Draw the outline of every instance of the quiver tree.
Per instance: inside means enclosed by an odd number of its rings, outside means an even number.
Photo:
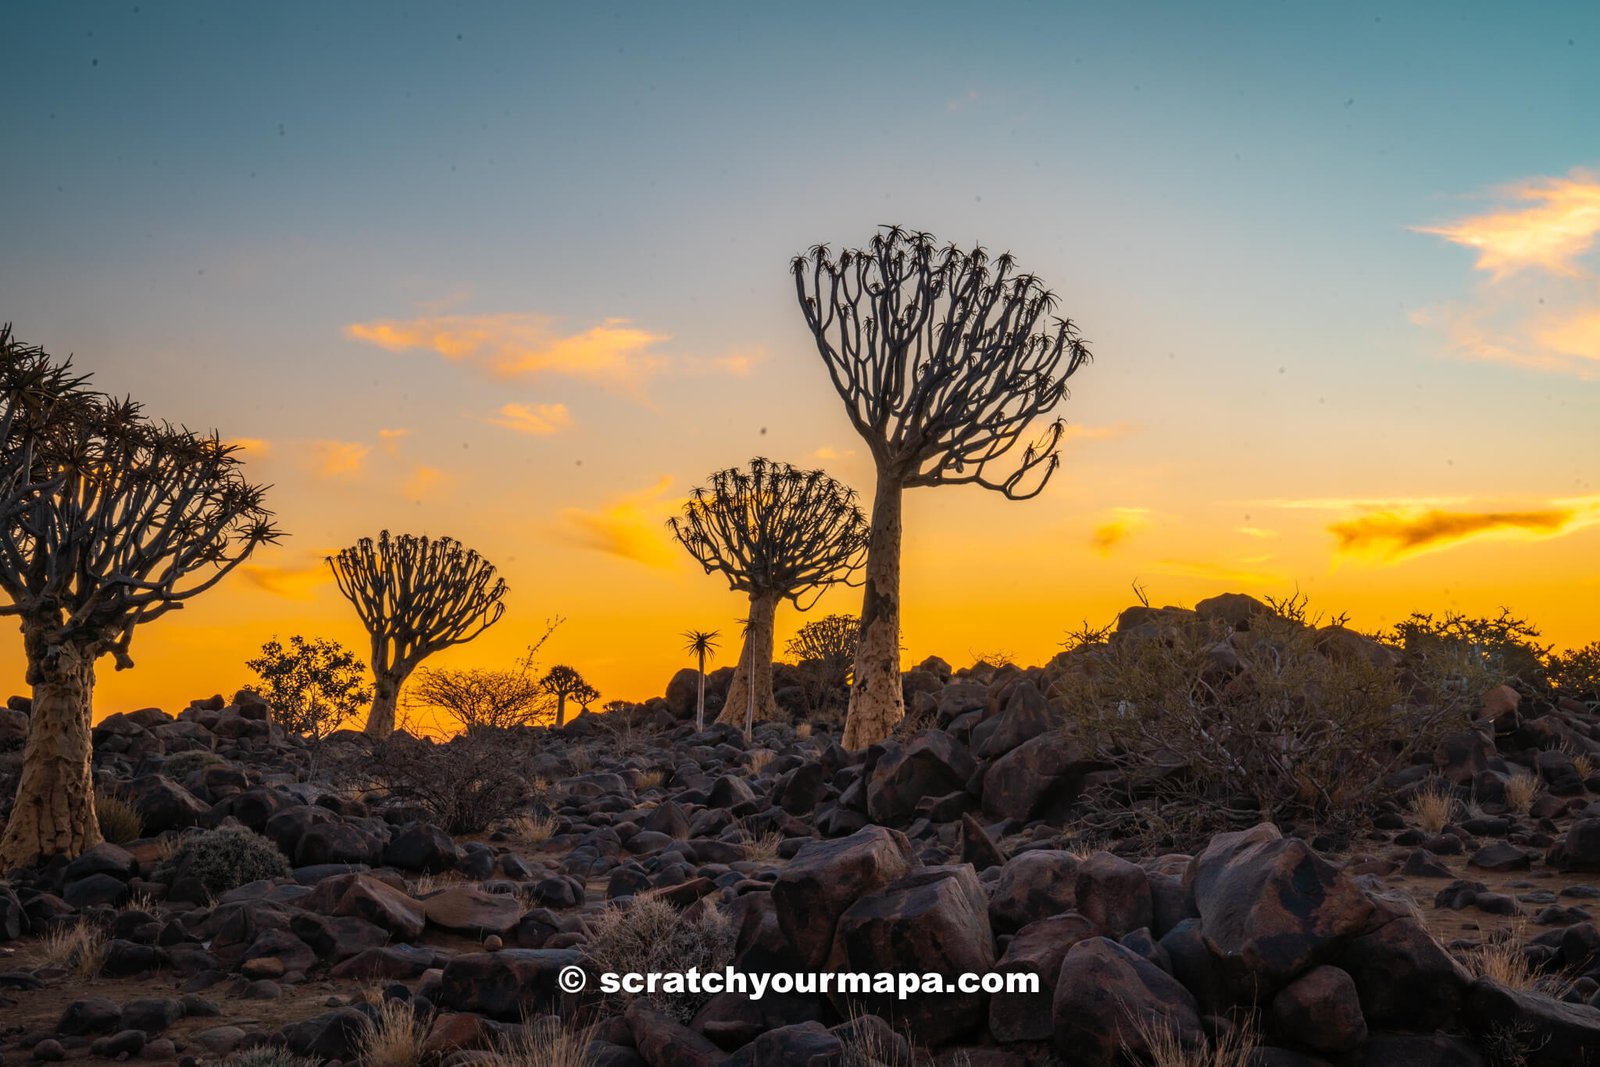
[[[93,805],[90,733],[95,661],[109,653],[119,670],[134,666],[129,651],[135,627],[167,614],[217,584],[258,546],[280,536],[263,504],[264,488],[246,482],[235,449],[216,438],[145,419],[138,404],[91,392],[65,361],[57,365],[42,349],[16,343],[8,327],[0,330],[0,585],[11,600],[0,612],[20,618],[33,700],[17,796],[0,843],[0,867],[30,866],[54,855],[74,856],[101,840]]]
[[[709,488],[696,488],[680,516],[668,521],[674,535],[707,572],[721,571],[733,589],[749,594],[750,606],[741,654],[718,723],[750,725],[750,719],[771,717],[776,709],[772,683],[774,620],[778,602],[787,599],[802,611],[810,608],[828,585],[849,581],[865,557],[868,530],[852,490],[818,470],[807,471],[756,457],[747,470],[732,468],[712,474]]]
[[[685,649],[697,657],[696,732],[703,731],[704,723],[706,676],[706,661],[713,655],[717,645],[718,631],[688,631],[681,635],[688,639]]]
[[[1035,276],[1018,271],[1009,252],[991,259],[981,247],[967,251],[937,244],[931,235],[888,227],[863,248],[834,253],[820,245],[790,264],[802,313],[855,429],[867,444],[877,468],[860,636],[843,745],[858,749],[884,738],[904,713],[898,654],[902,492],[913,485],[974,484],[1019,501],[1037,495],[1056,469],[1063,422],[1050,422],[1039,440],[1024,444],[1023,435],[1066,396],[1066,380],[1091,356],[1072,322],[1051,316],[1057,299]]]
[[[556,698],[556,715],[555,724],[558,728],[565,725],[565,706],[568,699],[573,699],[584,709],[600,695],[598,690],[584,680],[580,674],[570,666],[558,664],[552,667],[540,681],[542,691]]]
[[[340,591],[351,601],[370,636],[374,694],[365,729],[366,735],[382,738],[393,732],[399,694],[404,682],[422,660],[436,651],[472,640],[503,616],[506,585],[490,563],[455,540],[405,534],[393,537],[385,529],[376,541],[369,537],[327,559]]]

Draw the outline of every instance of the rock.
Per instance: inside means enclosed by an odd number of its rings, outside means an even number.
[[[1271,1013],[1276,1029],[1296,1044],[1322,1053],[1340,1053],[1352,1050],[1367,1038],[1367,1029],[1355,983],[1347,972],[1328,964],[1314,968],[1285,986],[1271,1001]]]
[[[113,939],[107,943],[106,955],[101,972],[104,976],[114,978],[135,976],[166,967],[169,962],[168,952],[158,947],[143,945],[120,939]]]
[[[223,1025],[200,1031],[193,1035],[193,1040],[208,1052],[220,1057],[225,1056],[239,1045],[248,1034],[243,1028],[231,1025]]]
[[[468,953],[449,960],[444,966],[434,1000],[441,1009],[478,1013],[502,1022],[520,1022],[525,1017],[556,1011],[562,995],[556,979],[562,967],[581,964],[580,953],[571,949],[503,949],[497,952]]]
[[[943,731],[928,729],[917,733],[903,743],[895,740],[888,740],[867,781],[867,811],[874,822],[887,825],[901,825],[909,820],[924,797],[938,796],[963,789],[976,770],[975,762],[967,750]]]
[[[990,997],[988,1021],[991,1034],[1001,1042],[1049,1040],[1053,1034],[1052,1005],[1057,977],[1066,954],[1078,942],[1101,935],[1100,930],[1085,917],[1072,911],[1028,924],[1012,937],[993,970],[1000,974],[1023,973],[1039,976],[1039,991],[1035,993],[1009,993]]]
[[[1223,593],[1197,602],[1193,609],[1196,618],[1203,622],[1219,623],[1234,631],[1249,631],[1251,622],[1259,616],[1270,616],[1276,613],[1269,605],[1249,595],[1240,593]]]
[[[642,1059],[651,1067],[716,1067],[729,1057],[710,1041],[662,1013],[649,1008],[643,999],[630,1002],[625,1015],[636,1047]]]
[[[1032,682],[1022,681],[1012,688],[1003,710],[979,723],[972,731],[971,740],[974,753],[980,758],[989,759],[997,758],[1053,728],[1058,721],[1044,696]]]
[[[1315,853],[1299,838],[1282,838],[1275,826],[1265,823],[1245,831],[1217,835],[1193,862],[1191,883],[1206,944],[1216,958],[1220,974],[1239,992],[1267,997],[1311,967],[1332,957],[1347,943],[1367,931],[1376,908],[1355,881]]]
[[[1486,1059],[1476,1046],[1465,1039],[1436,1032],[1428,1035],[1391,1034],[1387,1033],[1375,1034],[1354,1053],[1341,1059],[1341,1065],[1347,1064],[1351,1067],[1487,1067]]]
[[[1462,1019],[1471,1034],[1480,1041],[1514,1041],[1529,1067],[1583,1067],[1600,1046],[1600,1009],[1556,1000],[1549,997],[1509,989],[1487,978],[1479,978],[1469,987]]]
[[[135,1029],[152,1036],[162,1033],[187,1015],[184,1001],[174,998],[139,998],[127,1002],[121,1009],[121,1025],[125,1028]]]
[[[389,931],[357,916],[342,916],[328,917],[307,913],[293,915],[290,925],[291,932],[309,946],[323,963],[335,964],[368,950],[386,945],[391,937]]]
[[[906,837],[898,831],[870,825],[848,837],[835,840],[807,842],[782,869],[770,890],[780,926],[805,968],[817,969],[827,958],[834,943],[834,933],[840,916],[863,895],[877,890],[920,866]]]
[[[990,764],[982,779],[982,810],[991,818],[1010,818],[1025,822],[1034,818],[1065,819],[1082,792],[1087,775],[1104,766],[1089,759],[1084,749],[1076,742],[1061,734],[1053,732],[1033,737]]]
[[[436,954],[432,949],[407,945],[399,945],[365,950],[335,966],[331,971],[333,978],[362,980],[381,979],[408,980],[418,977],[436,965]]]
[[[1079,1063],[1110,1066],[1120,1055],[1145,1056],[1150,1051],[1140,1028],[1161,1027],[1171,1030],[1184,1045],[1196,1045],[1205,1040],[1195,999],[1177,980],[1121,945],[1102,936],[1079,941],[1067,952],[1057,979],[1052,1011],[1055,1046]]]
[[[381,843],[355,826],[341,821],[328,821],[309,826],[300,837],[293,854],[296,867],[325,864],[376,864],[381,858]]]
[[[145,1048],[146,1035],[138,1029],[128,1029],[92,1042],[90,1046],[91,1055],[107,1059],[115,1059],[137,1055]]]
[[[1600,817],[1588,816],[1575,821],[1560,840],[1548,851],[1547,862],[1559,872],[1600,872]]]
[[[335,916],[347,915],[361,918],[392,933],[398,940],[409,941],[419,938],[427,924],[423,908],[407,895],[375,876],[366,874],[345,874],[323,880],[301,904],[308,910]]]
[[[1075,909],[1113,938],[1119,938],[1133,930],[1150,927],[1153,922],[1153,902],[1150,882],[1144,869],[1131,862],[1104,851],[1095,853],[1078,865],[1075,899]]]
[[[138,863],[129,851],[111,842],[102,842],[87,850],[69,863],[62,872],[63,883],[69,883],[97,874],[110,875],[125,882],[138,872]]]
[[[14,891],[8,886],[0,886],[0,942],[15,940],[31,928],[26,910]]]
[[[99,905],[115,907],[128,898],[130,891],[126,882],[109,874],[97,873],[67,884],[62,891],[63,899],[74,908],[83,909]]]
[[[1019,853],[1005,864],[990,893],[989,910],[992,926],[998,932],[1012,932],[1036,921],[1075,909],[1077,896],[1078,872],[1081,861],[1073,853],[1062,850],[1033,850]]]
[[[253,977],[278,978],[289,972],[306,973],[317,961],[317,956],[311,947],[287,930],[266,931],[250,945],[241,958],[240,964],[248,964],[253,961],[273,961],[273,965],[259,966],[252,971],[244,972]]]
[[[61,1042],[53,1038],[47,1038],[36,1043],[32,1050],[32,1058],[39,1062],[62,1062],[66,1057],[66,1051]]]
[[[1469,866],[1487,870],[1501,872],[1530,870],[1533,858],[1531,854],[1506,842],[1497,842],[1477,851],[1468,861]]]
[[[73,1001],[65,1010],[56,1025],[56,1032],[62,1036],[76,1036],[109,1033],[121,1028],[121,1010],[115,1001],[105,997],[89,997]]]
[[[382,864],[407,871],[435,873],[449,870],[456,865],[458,854],[454,840],[437,827],[424,823],[413,823],[396,833],[384,848],[382,854]]]
[[[467,886],[451,886],[424,899],[421,903],[428,922],[441,928],[481,938],[490,934],[504,936],[514,929],[521,917],[522,909],[516,899],[508,895],[492,894]]]
[[[209,810],[208,806],[183,787],[162,775],[156,774],[133,779],[124,789],[125,796],[140,814],[146,836],[154,836],[169,830],[177,830],[196,825]]]
[[[981,824],[969,814],[962,814],[961,819],[960,842],[960,861],[972,864],[976,870],[981,872],[990,868],[1003,866],[1006,861],[1006,856]]]
[[[1361,1010],[1371,1026],[1379,1028],[1439,1028],[1449,1026],[1458,1017],[1471,976],[1414,918],[1404,917],[1388,922],[1368,934],[1354,939],[1339,957],[1339,965],[1351,975],[1360,994]]]
[[[848,963],[840,969],[867,973],[913,972],[919,975],[940,974],[952,979],[964,974],[984,974],[994,969],[995,955],[983,890],[971,866],[961,865],[915,870],[878,891],[862,896],[838,919],[835,955]],[[987,993],[918,993],[905,997],[876,993],[850,997],[851,1002],[908,1028],[920,1041],[933,1045],[943,1044],[978,1026],[987,1015]],[[833,997],[843,1010],[844,997]]]
[[[367,1014],[353,1007],[340,1007],[308,1019],[285,1026],[281,1032],[284,1044],[293,1053],[322,1060],[352,1060],[359,1054],[361,1036],[366,1026]]]
[[[756,1038],[753,1047],[753,1061],[763,1067],[829,1067],[841,1061],[845,1053],[845,1045],[838,1036],[816,1021],[808,1021],[771,1029]]]

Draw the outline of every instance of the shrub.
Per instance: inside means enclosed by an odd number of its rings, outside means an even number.
[[[1085,740],[1097,757],[1121,769],[1128,789],[1120,799],[1138,804],[1107,808],[1107,818],[1136,816],[1161,834],[1166,826],[1201,834],[1265,820],[1345,829],[1363,821],[1378,798],[1373,785],[1410,762],[1413,753],[1430,750],[1447,731],[1466,725],[1482,692],[1406,700],[1397,670],[1364,657],[1326,654],[1318,647],[1318,630],[1271,613],[1255,616],[1246,632],[1186,615],[1169,617],[1158,630],[1120,633],[1103,647],[1080,651],[1056,675],[1051,694],[1066,713],[1069,729]]]
[[[525,765],[525,755],[513,736],[501,731],[484,729],[461,734],[442,744],[397,733],[377,746],[373,755],[373,774],[394,797],[420,805],[448,832],[458,834],[482,832],[490,823],[512,816],[531,796]]]
[[[175,781],[182,782],[187,776],[195,771],[223,764],[225,760],[214,752],[204,749],[193,749],[174,754],[163,761],[160,768],[161,773]]]
[[[320,739],[361,712],[373,695],[365,684],[366,668],[356,655],[338,642],[320,638],[309,641],[299,635],[292,635],[287,648],[275,637],[262,646],[261,655],[245,664],[262,680],[258,693],[273,709],[273,720],[287,730]]]
[[[842,704],[846,697],[859,641],[859,619],[854,615],[834,614],[803,624],[785,647],[786,654],[797,660],[808,704],[815,711],[820,711],[832,704]]]
[[[259,880],[284,876],[290,872],[288,862],[276,845],[265,836],[241,827],[226,827],[191,835],[182,839],[173,854],[156,869],[156,878],[169,884],[181,878],[192,877],[215,897],[243,885]]]
[[[106,959],[108,937],[106,929],[94,923],[81,919],[75,923],[55,927],[46,934],[41,943],[42,960],[45,965],[63,968],[82,978],[91,978],[98,975]]]
[[[505,1038],[486,1060],[478,1061],[486,1067],[589,1067],[594,1062],[588,1048],[595,1035],[592,1030],[573,1030],[565,1028],[557,1021],[549,1018],[527,1023]]]
[[[554,720],[554,701],[527,670],[445,669],[423,668],[412,686],[408,699],[413,706],[433,708],[463,730],[542,725]]]
[[[1600,700],[1600,640],[1550,657],[1547,666],[1547,679],[1559,694],[1589,701]]]
[[[1494,618],[1469,616],[1452,611],[1437,619],[1431,614],[1415,612],[1382,637],[1401,651],[1403,666],[1414,681],[1436,698],[1443,694],[1458,693],[1477,698],[1496,684],[1512,682],[1534,687],[1544,681],[1546,660],[1551,646],[1538,645],[1539,630],[1504,609]]]
[[[366,1019],[360,1035],[361,1062],[366,1067],[414,1067],[422,1061],[426,1031],[417,1018],[409,1001],[394,998],[385,998],[377,1005],[375,1016]]]
[[[1442,788],[1434,788],[1421,791],[1414,795],[1409,803],[1410,813],[1420,828],[1430,834],[1440,834],[1454,816],[1456,807],[1456,800]]]
[[[320,1067],[321,1061],[315,1058],[296,1055],[283,1048],[266,1045],[258,1045],[253,1047],[237,1051],[218,1061],[215,1067]]]
[[[584,951],[596,970],[611,973],[685,972],[697,967],[701,973],[725,968],[733,959],[735,932],[727,918],[716,909],[705,910],[700,918],[691,922],[664,900],[644,899],[625,906],[612,905],[594,919],[590,939]],[[709,998],[707,994],[657,992],[645,995],[656,1009],[686,1024]]]
[[[138,839],[143,833],[142,817],[135,806],[119,793],[98,787],[95,792],[95,812],[101,836],[105,841],[119,845]]]

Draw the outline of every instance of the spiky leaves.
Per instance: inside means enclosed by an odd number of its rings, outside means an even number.
[[[40,349],[17,343],[8,328],[0,331],[0,588],[10,597],[0,614],[20,617],[35,702],[18,798],[0,846],[0,863],[18,867],[58,853],[75,854],[97,841],[90,784],[88,735],[95,661],[104,654],[114,655],[118,670],[133,666],[129,651],[135,627],[167,614],[217,584],[256,548],[281,536],[264,504],[264,488],[246,481],[237,452],[215,436],[148,420],[137,403],[92,392],[66,362],[56,363]]]
[[[772,625],[777,603],[786,599],[805,611],[827,586],[850,581],[865,559],[869,532],[853,491],[819,470],[805,470],[757,457],[746,469],[732,468],[712,474],[709,486],[695,489],[681,516],[669,521],[674,535],[707,572],[723,573],[732,589],[748,593],[752,602],[743,651],[719,722],[745,721],[753,699],[756,717],[770,716],[775,707],[771,684]]]
[[[1038,440],[1024,444],[1024,435],[1066,396],[1066,381],[1091,356],[1072,321],[1053,316],[1057,298],[1033,275],[1019,271],[1010,253],[991,258],[980,246],[967,251],[937,243],[930,234],[887,227],[862,248],[833,253],[822,244],[791,262],[800,309],[854,427],[870,448],[878,471],[860,644],[844,744],[856,748],[881,739],[904,712],[898,668],[900,492],[908,486],[973,483],[1018,500],[1038,495],[1058,465],[1063,422],[1052,421]]]
[[[376,540],[367,538],[327,559],[340,590],[351,602],[371,638],[372,668],[375,681],[373,704],[364,732],[381,738],[392,732],[400,688],[422,659],[442,649],[472,640],[503,616],[506,585],[490,563],[452,538],[404,534],[392,537],[385,529]]]

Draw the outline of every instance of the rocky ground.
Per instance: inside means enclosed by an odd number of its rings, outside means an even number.
[[[954,674],[927,664],[916,703],[927,726],[852,756],[827,731],[761,723],[750,741],[725,725],[695,733],[683,678],[653,703],[567,725],[413,749],[459,777],[440,794],[394,787],[393,752],[346,733],[315,746],[282,734],[250,695],[198,702],[175,717],[153,709],[111,716],[94,729],[97,779],[138,811],[138,837],[13,879],[0,893],[2,1051],[8,1062],[113,1059],[264,1062],[262,1049],[374,1067],[506,1061],[507,1041],[558,1026],[580,1036],[581,1061],[522,1046],[520,1063],[799,1065],[927,1063],[987,1067],[1148,1059],[1159,1033],[1183,1046],[1253,1048],[1232,1059],[1166,1058],[1161,1063],[1296,1065],[1600,1064],[1600,800],[1590,753],[1600,753],[1600,722],[1587,706],[1494,692],[1481,720],[1387,783],[1374,829],[1346,840],[1306,840],[1266,823],[1156,855],[1086,834],[1071,812],[1102,772],[1053,731],[1037,672],[1008,669]],[[750,971],[1037,972],[1039,995],[863,997],[850,1004],[819,995],[606,998],[557,988],[561,967],[619,961],[659,966],[675,960]],[[196,860],[193,843],[205,830],[238,827],[263,849]],[[1425,784],[1453,786],[1459,801],[1434,814],[1406,800]],[[14,774],[27,706],[15,700],[0,729]],[[399,1016],[416,1039],[401,1049],[362,1040]],[[273,875],[211,892],[218,870]],[[1541,785],[1523,804],[1505,789],[1519,775]]]

